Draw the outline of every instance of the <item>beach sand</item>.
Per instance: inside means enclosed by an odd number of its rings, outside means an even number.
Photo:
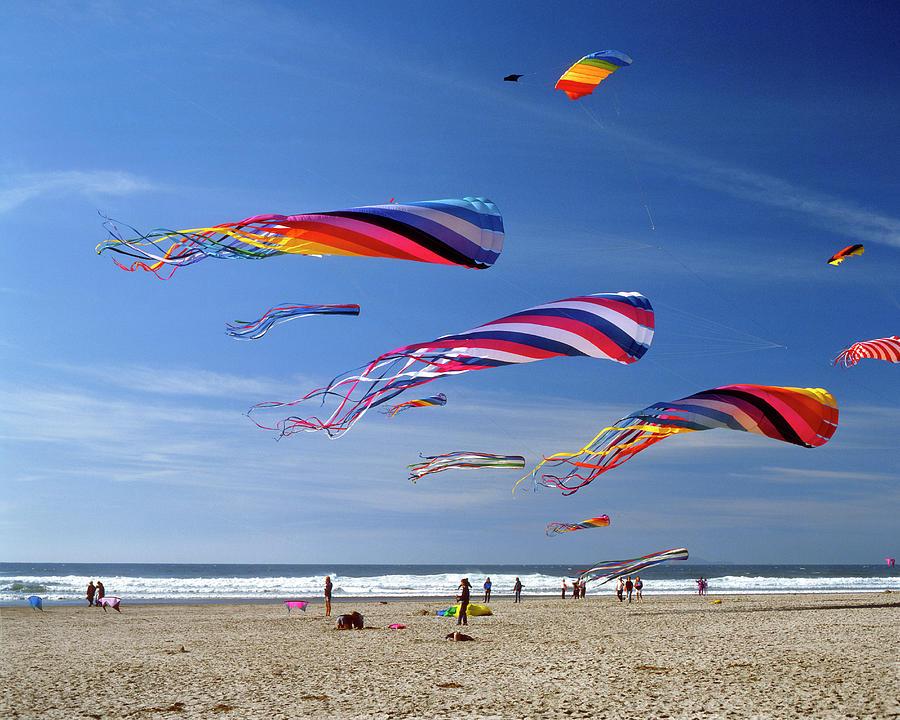
[[[456,628],[455,621],[434,615],[450,601],[335,602],[335,615],[356,609],[365,616],[366,630],[332,631],[336,617],[324,618],[321,603],[288,614],[283,604],[163,605],[122,603],[122,614],[88,607],[48,607],[43,614],[24,608],[0,608],[2,695],[0,714],[5,718],[407,718],[811,718],[900,718],[900,595],[886,594],[645,597],[643,603],[621,604],[612,596],[572,600],[527,598],[519,605],[504,597],[492,601],[493,616],[471,618],[467,630],[476,642],[446,642],[443,637]],[[385,629],[394,622],[409,626],[402,631]]]

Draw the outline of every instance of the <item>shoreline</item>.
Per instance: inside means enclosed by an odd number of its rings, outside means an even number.
[[[521,604],[502,597],[490,603],[494,615],[470,618],[465,630],[476,642],[454,643],[443,637],[458,628],[453,619],[434,615],[450,603],[447,597],[386,602],[346,599],[333,602],[332,617],[325,618],[323,604],[289,613],[272,602],[216,604],[123,604],[121,613],[76,606],[54,607],[42,614],[25,607],[0,608],[4,639],[0,652],[7,692],[0,699],[0,717],[66,719],[74,717],[327,718],[532,718],[548,720],[565,716],[579,718],[880,718],[900,716],[896,685],[900,670],[900,596],[882,593],[797,594],[645,597],[643,602],[621,603],[613,596],[589,596],[583,600],[526,597]],[[335,615],[357,609],[366,619],[363,631],[334,632]],[[386,629],[399,622],[405,630]]]
[[[109,592],[108,596],[121,598],[122,602],[132,606],[151,605],[276,605],[289,601],[302,600],[312,605],[324,605],[324,600],[321,596],[284,595],[246,598],[232,597],[162,598],[131,599]],[[886,597],[895,595],[900,603],[900,590],[875,590],[871,591],[847,590],[827,592],[812,590],[806,591],[774,592],[770,591],[746,592],[713,591],[704,596],[716,599],[751,597],[821,596],[826,597],[861,596]],[[449,593],[445,595],[420,595],[398,596],[393,595],[371,596],[366,595],[333,597],[332,604],[348,603],[445,602],[455,604],[455,596]],[[86,598],[59,600],[53,600],[41,595],[48,607],[75,607],[86,606]],[[644,592],[645,598],[698,598],[697,592]],[[527,595],[523,593],[523,601],[560,599],[559,593]],[[0,600],[0,608],[27,607],[27,597],[16,600]],[[588,594],[585,599],[603,599],[616,598],[611,585],[609,592]],[[513,601],[513,594],[492,593],[492,601]],[[472,602],[478,602],[478,593],[473,593]]]

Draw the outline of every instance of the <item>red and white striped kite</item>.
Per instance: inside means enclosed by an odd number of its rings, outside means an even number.
[[[890,336],[856,343],[840,353],[834,361],[834,365],[841,364],[846,368],[856,365],[860,360],[866,358],[883,360],[893,363],[900,363],[900,336]]]

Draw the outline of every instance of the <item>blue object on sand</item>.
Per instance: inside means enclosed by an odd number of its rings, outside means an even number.
[[[36,609],[43,611],[42,604],[42,598],[36,595],[28,596],[28,600],[33,610]]]

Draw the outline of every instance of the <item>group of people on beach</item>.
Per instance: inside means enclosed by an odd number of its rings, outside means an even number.
[[[490,602],[492,587],[492,582],[489,576],[487,577],[483,585],[483,602],[486,603]],[[517,578],[516,576],[513,588],[514,598],[514,602],[521,602],[521,594],[523,586],[518,576]]]
[[[696,581],[698,588],[698,595],[707,595],[708,582],[705,578],[701,577]]]
[[[637,600],[642,600],[642,596],[643,582],[639,576],[635,576],[634,580],[629,576],[623,580],[622,576],[618,578],[616,588],[616,596],[621,603],[627,597],[628,604],[632,602],[632,597]]]
[[[92,579],[87,586],[86,595],[87,601],[89,606],[95,606],[99,607],[102,605],[101,601],[105,596],[105,589],[103,584],[99,579],[95,585]]]
[[[578,579],[572,580],[571,598],[574,599],[584,598],[586,593],[586,582],[580,582]],[[566,578],[563,578],[562,584],[561,597],[562,599],[566,599],[569,589]]]
[[[87,601],[89,606],[102,607],[105,612],[108,606],[121,613],[119,606],[120,598],[112,597],[106,598],[105,589],[103,583],[98,580],[95,585],[92,579],[87,586],[86,595]]]

